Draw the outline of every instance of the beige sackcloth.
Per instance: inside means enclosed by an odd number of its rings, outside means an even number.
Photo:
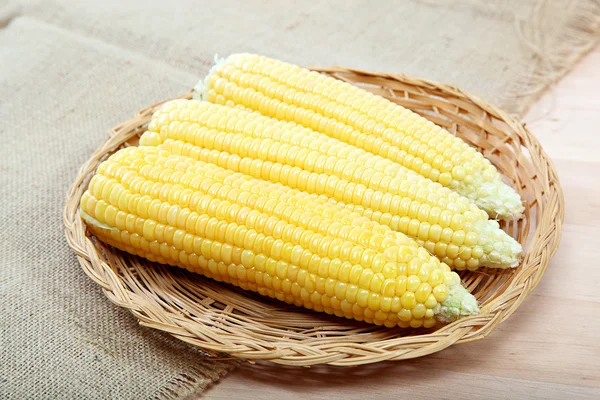
[[[104,399],[183,398],[201,390],[227,373],[236,363],[211,360],[193,348],[163,333],[139,326],[133,316],[109,302],[95,284],[85,276],[65,241],[61,219],[65,194],[79,167],[106,137],[107,130],[149,104],[187,92],[210,67],[215,53],[224,56],[234,52],[254,52],[305,65],[339,65],[376,71],[399,72],[454,84],[519,115],[541,92],[561,76],[598,40],[600,29],[600,3],[594,0],[510,1],[310,1],[109,1],[0,1],[0,398]]]

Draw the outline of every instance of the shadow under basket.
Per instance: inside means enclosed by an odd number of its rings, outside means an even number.
[[[536,138],[520,123],[499,109],[455,87],[401,75],[380,74],[342,68],[319,68],[315,70],[359,86],[416,112],[465,140],[484,154],[520,194],[526,205],[524,218],[516,222],[505,223],[501,226],[524,246],[524,255],[520,267],[504,270],[483,269],[473,272],[460,272],[462,279],[481,304],[481,313],[436,329],[418,330],[379,327],[303,309],[257,295],[177,268],[156,264],[111,248],[90,235],[79,214],[80,199],[99,163],[120,148],[136,144],[159,103],[140,111],[136,116],[112,129],[108,138],[81,168],[67,197],[64,219],[67,239],[87,275],[97,283],[112,302],[131,311],[142,325],[164,331],[213,355],[301,366],[324,364],[347,366],[419,357],[436,352],[455,344],[483,339],[514,312],[539,282],[558,246],[564,214],[564,200],[555,169]],[[192,97],[190,92],[181,98]]]

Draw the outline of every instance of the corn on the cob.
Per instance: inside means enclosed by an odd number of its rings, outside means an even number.
[[[260,56],[249,54],[234,54],[217,64],[199,85],[204,99],[218,104],[239,105],[278,119],[293,121],[396,162],[469,198],[492,217],[509,220],[519,218],[523,210],[521,199],[515,191],[503,182],[495,167],[480,153],[460,139],[415,113],[378,96],[342,81],[286,63]]]
[[[458,194],[395,163],[292,123],[283,122],[239,109],[196,101],[179,100],[165,104],[153,117],[147,132],[140,139],[140,145],[159,145],[166,150],[202,161],[215,163],[222,167],[319,195],[325,195],[359,213],[413,238],[447,264],[459,270],[468,269],[473,270],[481,266],[506,268],[518,264],[521,245],[499,228],[497,222],[488,220],[487,214]]]
[[[459,276],[410,239],[403,235],[322,199],[314,198],[281,185],[259,180],[153,147],[134,147],[120,150],[100,165],[81,201],[81,214],[93,233],[100,239],[113,246],[153,261],[182,267],[289,303],[327,313],[386,326],[432,327],[437,321],[447,322],[478,312],[477,301],[461,285]]]

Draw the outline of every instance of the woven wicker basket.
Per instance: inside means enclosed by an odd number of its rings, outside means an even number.
[[[525,219],[502,226],[522,243],[525,250],[522,265],[515,269],[499,271],[485,270],[460,273],[469,289],[482,304],[480,315],[462,319],[436,330],[412,330],[383,328],[308,311],[264,298],[180,269],[155,264],[108,247],[89,235],[78,211],[80,198],[99,163],[122,146],[135,144],[158,104],[142,110],[133,118],[112,129],[108,138],[79,171],[75,182],[68,194],[64,216],[67,239],[87,275],[102,287],[110,301],[131,311],[143,325],[167,332],[210,353],[250,360],[260,359],[290,365],[330,364],[347,366],[418,357],[439,351],[455,343],[463,343],[484,338],[499,324],[510,316],[540,281],[550,259],[558,247],[564,210],[562,193],[554,167],[538,142],[523,125],[500,110],[454,87],[401,75],[379,74],[341,68],[329,68],[317,70],[362,87],[421,114],[472,144],[485,154],[517,189],[526,203]]]

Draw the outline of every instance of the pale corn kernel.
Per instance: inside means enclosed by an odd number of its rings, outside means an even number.
[[[449,244],[447,247],[446,256],[453,260],[457,258],[460,250],[458,246],[454,244]]]
[[[472,258],[472,253],[470,248],[466,247],[461,247],[459,251],[459,256],[462,260],[467,261],[471,260]]]
[[[479,237],[478,237],[477,233],[473,232],[468,232],[466,235],[464,244],[467,246],[473,246],[477,244],[478,242]]]
[[[407,276],[403,275],[399,276],[395,279],[395,295],[397,296],[401,296],[406,292],[407,288],[407,280],[408,280]]]
[[[439,242],[435,244],[434,252],[435,250],[435,255],[440,259],[446,256],[447,246],[447,244]]]
[[[448,291],[447,290],[446,285],[442,284],[443,285],[439,285],[434,288],[433,289],[433,294],[435,297],[436,301],[441,303],[441,302],[445,301],[448,295]]]
[[[403,308],[410,310],[416,305],[416,301],[415,294],[412,292],[406,291],[401,297],[401,303]],[[447,295],[447,291],[443,292]],[[440,287],[441,285],[437,287],[436,288],[436,289]],[[444,300],[440,300],[438,301],[442,301]],[[440,297],[442,297],[441,294]]]
[[[387,313],[391,310],[392,302],[392,297],[389,297],[384,295],[384,296],[381,297],[380,306],[380,310],[383,312]]]
[[[410,275],[417,275],[420,269],[422,264],[419,259],[415,258],[413,258],[408,262],[407,267],[407,274]]]
[[[375,311],[380,309],[381,297],[382,296],[378,293],[371,293],[369,296],[368,302],[368,306],[371,310]]]
[[[437,323],[437,322],[434,318],[428,317],[426,317],[423,321],[423,327],[426,328],[430,328],[436,325]]]
[[[437,225],[432,225],[429,230],[429,239],[435,242],[441,240],[443,232],[443,228],[440,226],[436,224]]]
[[[453,265],[455,269],[461,271],[467,268],[467,265],[465,261],[459,258],[453,260]]]
[[[446,286],[450,286],[458,284],[460,281],[460,277],[454,272],[448,270],[444,272],[444,283]]]
[[[427,300],[432,291],[432,288],[430,284],[425,282],[426,283],[421,283],[415,293],[416,298],[417,302],[421,303],[425,303]]]
[[[428,263],[424,263],[420,268],[417,275],[422,282],[427,282],[432,274],[435,268],[433,264]]]
[[[415,293],[421,283],[421,281],[418,276],[414,275],[412,275],[408,277],[407,282],[407,291],[410,292]]]
[[[411,311],[414,318],[418,319],[422,319],[425,316],[427,309],[423,304],[417,304]]]
[[[400,297],[396,296],[395,296],[391,298],[390,311],[392,313],[399,313],[402,308],[401,300]]]
[[[479,260],[483,255],[483,250],[480,246],[476,246],[472,248],[471,254],[474,259]]]
[[[423,326],[423,319],[411,319],[409,323],[412,328],[418,328],[422,326]]]
[[[411,310],[406,308],[403,308],[402,310],[398,312],[398,317],[400,321],[405,322],[409,322],[413,318]]]
[[[428,281],[431,287],[435,287],[440,284],[443,283],[444,277],[443,271],[437,269],[433,271],[432,272]]]
[[[476,259],[472,258],[467,261],[467,268],[472,271],[477,270],[479,267],[479,261]]]
[[[438,302],[434,294],[430,294],[427,298],[424,304],[428,309],[433,309],[438,303]]]
[[[444,228],[442,231],[441,238],[440,240],[444,243],[446,243],[447,244],[452,242],[452,239],[454,231],[450,228]]]
[[[369,292],[367,290],[363,289],[359,289],[357,295],[356,304],[357,304],[361,307],[366,308],[368,305],[369,296]]]

